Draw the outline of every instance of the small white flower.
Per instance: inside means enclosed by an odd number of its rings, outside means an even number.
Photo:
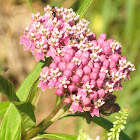
[[[77,57],[73,57],[72,62],[77,63],[75,64],[80,65],[81,63],[81,59],[80,61]]]
[[[106,93],[109,92],[110,92],[110,93],[114,91],[114,87],[113,89],[114,85],[114,83],[112,83],[106,82],[106,87],[105,91]]]
[[[64,88],[67,88],[67,85],[71,82],[65,78],[67,77],[63,77],[62,79],[59,79],[59,81]]]
[[[88,81],[87,83],[83,85],[83,89],[87,92],[92,92],[93,85],[90,85]]]
[[[110,46],[111,47],[113,52],[116,50],[117,50],[123,46],[118,42],[114,40],[115,41],[111,43]]]
[[[105,99],[102,98],[100,99],[99,99],[94,103],[95,107],[96,108],[100,107],[106,102],[102,101]]]

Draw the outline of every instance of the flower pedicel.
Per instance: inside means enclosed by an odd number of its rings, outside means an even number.
[[[121,82],[126,80],[126,78],[130,79],[129,76],[130,72],[135,70],[135,66],[126,60],[128,59],[124,56],[121,56],[121,44],[111,39],[107,39],[105,33],[101,33],[97,40],[96,35],[87,28],[89,22],[84,19],[79,19],[79,15],[76,14],[72,9],[60,8],[48,6],[44,8],[45,13],[42,17],[39,12],[36,14],[32,14],[32,18],[33,22],[28,26],[24,29],[24,35],[20,39],[20,43],[25,45],[25,50],[30,49],[33,55],[35,55],[37,61],[41,60],[45,61],[45,57],[52,57],[53,59],[49,67],[45,66],[40,74],[40,82],[38,86],[42,88],[43,92],[47,88],[51,88],[56,87],[56,96],[62,96],[65,94],[66,97],[64,102],[71,105],[69,110],[73,113],[79,111],[81,112],[86,111],[90,112],[91,116],[99,116],[99,112],[110,111],[110,113],[116,112],[120,110],[119,105],[115,103],[116,97],[115,95],[112,95],[113,91],[118,89],[122,90]]]

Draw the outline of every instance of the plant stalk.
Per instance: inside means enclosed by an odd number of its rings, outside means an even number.
[[[35,13],[35,12],[29,0],[26,0],[32,13],[36,14]]]
[[[68,110],[69,106],[70,105],[67,105],[64,103],[65,95],[61,100],[60,102],[50,114],[40,123],[27,134],[23,140],[28,140],[34,137],[41,132],[45,130],[56,120],[61,116]]]

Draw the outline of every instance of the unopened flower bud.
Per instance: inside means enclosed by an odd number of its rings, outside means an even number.
[[[90,66],[86,65],[83,69],[84,73],[86,74],[90,74],[91,73],[91,69]]]
[[[103,62],[103,66],[107,67],[108,68],[110,63],[109,60],[105,59]]]
[[[110,69],[115,68],[116,68],[116,63],[113,61],[110,62],[110,67],[109,65]]]
[[[69,91],[72,92],[76,90],[76,88],[74,84],[70,84],[68,87]]]
[[[63,74],[65,76],[67,77],[65,78],[68,78],[72,76],[72,74],[71,70],[67,69],[66,69]]]
[[[106,76],[106,73],[104,72],[100,72],[99,74],[99,78],[102,80],[104,80]]]
[[[72,81],[77,84],[79,83],[80,79],[81,78],[77,75],[75,75],[72,77]]]
[[[110,46],[110,43],[106,41],[104,41],[102,45],[102,48],[107,47],[105,46]]]
[[[69,62],[67,66],[67,70],[68,69],[72,71],[76,68],[76,66],[74,62]]]
[[[102,54],[103,55],[100,55],[99,59],[102,63],[106,58],[106,56]]]
[[[92,80],[96,80],[97,78],[98,73],[94,72],[92,72],[90,73],[90,77]]]
[[[67,104],[70,104],[71,103],[71,99],[69,98],[65,98],[64,102]]]
[[[101,88],[103,84],[103,80],[99,79],[97,81],[97,87],[100,88]]]
[[[105,90],[103,89],[99,89],[97,92],[99,96],[99,98],[103,98],[105,95]]]
[[[103,44],[104,40],[102,37],[98,38],[97,41],[98,45],[102,46],[101,45]]]
[[[89,62],[87,57],[83,57],[82,56],[81,61],[83,65],[87,65],[88,63]]]
[[[101,33],[99,36],[99,38],[104,38],[102,39],[106,40],[106,34],[105,33]]]
[[[58,66],[54,63],[51,63],[49,66],[49,68],[55,70],[57,67]]]
[[[114,40],[110,39],[109,39],[106,41],[110,43],[110,44],[114,42]]]
[[[90,82],[90,79],[88,75],[84,75],[82,78],[82,82],[85,84],[88,82]]]
[[[64,61],[66,62],[70,62],[72,58],[72,55],[71,55],[67,53],[67,54],[64,55]]]
[[[95,64],[94,62],[94,68],[99,69],[100,69],[100,64],[96,62]]]
[[[64,93],[62,89],[56,89],[56,93],[54,93],[58,96],[62,96]]]
[[[59,63],[58,68],[61,70],[59,71],[64,71],[66,68],[66,63],[64,62],[60,62],[62,63]]]
[[[58,65],[61,61],[61,58],[59,56],[56,56],[56,58],[55,56],[53,60],[54,62],[55,63]]]
[[[103,48],[104,53],[107,55],[111,52],[111,48],[108,46],[107,46]]]
[[[95,68],[93,68],[92,71],[94,73],[98,73],[99,71],[99,69]]]
[[[82,69],[78,69],[76,72],[76,76],[77,75],[81,78],[83,76],[84,72]]]
[[[120,55],[118,54],[112,54],[112,59],[114,62],[118,62],[118,61],[120,57]]]

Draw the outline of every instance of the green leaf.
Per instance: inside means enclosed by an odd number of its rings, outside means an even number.
[[[21,124],[21,117],[17,110],[15,106],[11,103],[6,112],[2,121],[0,128],[0,140],[20,140]]]
[[[16,103],[15,105],[19,112],[21,116],[22,120],[22,125],[24,130],[26,131],[30,129],[35,126],[36,119],[35,118],[34,112],[34,108],[30,102],[29,101],[25,101],[25,102]]]
[[[3,117],[6,111],[9,106],[10,102],[8,101],[3,101],[5,102],[1,102],[0,105],[0,118]]]
[[[108,131],[110,131],[110,130],[113,126],[113,124],[109,121],[106,119],[102,117],[97,117],[95,116],[91,118],[91,121],[97,124],[102,127]],[[71,114],[64,116],[61,118],[59,119],[70,117],[84,117],[85,118],[87,114],[86,113],[88,112],[83,112],[85,113],[79,113]],[[131,138],[122,131],[120,133],[120,140],[133,140]]]
[[[83,4],[81,5],[77,12],[78,15],[80,15],[80,19],[82,17],[92,2],[94,0],[84,0]]]
[[[48,62],[49,58],[47,58],[45,62],[41,61],[40,61],[30,74],[28,75],[21,85],[16,93],[18,97],[20,100],[20,101],[24,101],[31,97],[32,96],[28,93],[32,93],[30,91],[32,87],[32,86],[36,81],[38,78],[39,78],[42,67],[43,67],[48,64]]]
[[[16,96],[13,84],[1,75],[0,76],[0,91],[1,93],[6,95],[10,101],[19,101],[18,97]]]
[[[41,134],[34,138],[45,138],[50,139],[63,140],[77,140],[77,136],[70,135],[66,134],[56,133],[45,133]]]

